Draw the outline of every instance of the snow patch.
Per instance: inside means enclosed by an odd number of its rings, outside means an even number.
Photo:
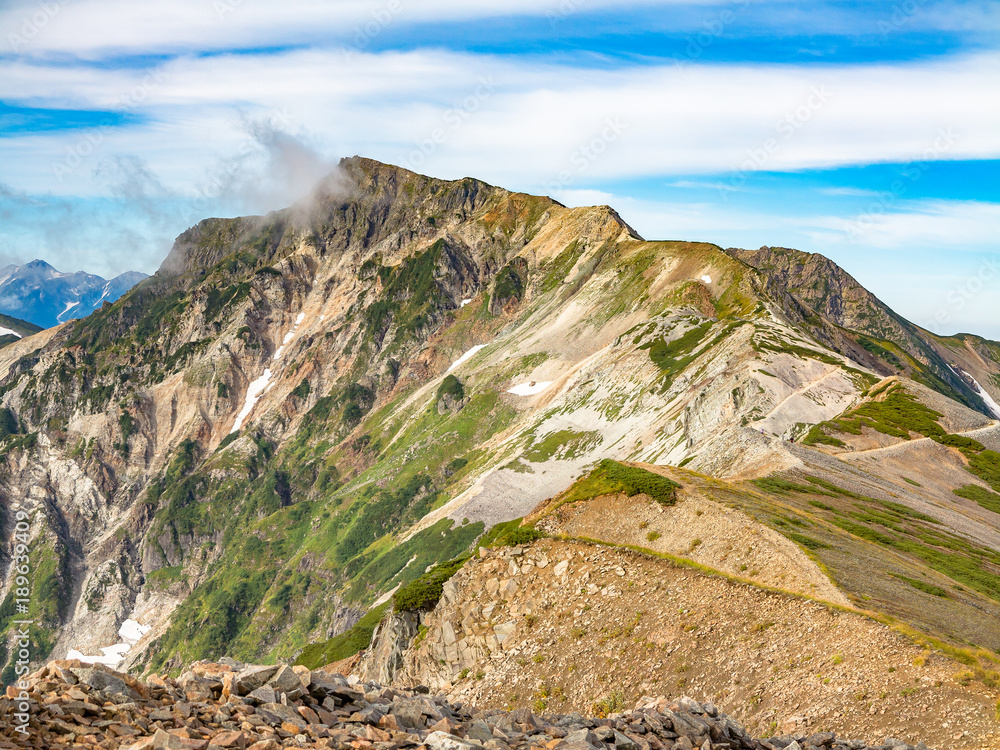
[[[13,335],[18,338],[22,338],[21,334],[11,329],[4,327],[0,326],[0,335]]]
[[[102,655],[86,655],[75,649],[70,649],[67,654],[67,659],[75,659],[88,664],[100,664],[115,669],[124,659],[134,645],[151,630],[151,626],[143,625],[132,619],[127,619],[120,628],[118,634],[123,641],[115,645],[101,648]]]
[[[73,308],[79,305],[80,303],[79,301],[71,302],[66,302],[66,307],[62,312],[57,315],[56,320],[62,321],[63,317]]]
[[[471,358],[479,351],[489,345],[487,344],[474,346],[466,352],[448,368],[447,372],[450,372]]]
[[[461,301],[460,308],[464,308],[464,307],[469,304],[473,301],[470,297],[470,299],[464,299]]]
[[[553,381],[547,381],[543,382],[534,382],[526,383],[515,386],[506,392],[520,396],[528,396],[535,395],[544,391],[551,385]]]
[[[997,418],[1000,418],[1000,405],[985,390],[977,380],[967,373],[965,373],[972,381],[978,393],[987,406]]]
[[[143,625],[136,621],[128,618],[122,625],[119,630],[119,635],[125,643],[129,643],[133,645],[137,642],[151,630],[151,626]]]
[[[305,313],[300,313],[296,319],[293,327],[284,337],[282,343],[275,352],[273,356],[273,360],[279,360],[283,354],[286,345],[295,337],[298,328],[301,324],[305,316]]]
[[[248,387],[245,403],[243,408],[237,416],[230,434],[238,432],[242,425],[245,419],[249,416],[263,392],[268,385],[272,374],[269,367],[261,377],[251,383]]]
[[[700,280],[706,284],[713,284],[711,276],[708,275],[704,275],[700,277]]]

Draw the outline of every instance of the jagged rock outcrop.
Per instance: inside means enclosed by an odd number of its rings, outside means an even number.
[[[378,682],[387,685],[392,684],[403,665],[406,653],[418,635],[421,622],[422,613],[418,611],[391,612],[380,621],[373,632],[371,644],[357,664],[350,671],[364,681]]]
[[[821,255],[785,248],[764,246],[756,250],[728,248],[727,253],[761,272],[760,277],[769,293],[777,299],[785,298],[801,305],[802,310],[794,310],[795,305],[785,305],[796,325],[809,331],[827,346],[883,374],[902,374],[910,376],[986,414],[991,413],[974,384],[963,378],[959,368],[971,369],[975,378],[983,379],[982,365],[990,369],[988,360],[996,361],[998,352],[995,344],[971,335],[960,336],[962,347],[943,345],[942,339],[905,320],[883,303],[831,260]]]

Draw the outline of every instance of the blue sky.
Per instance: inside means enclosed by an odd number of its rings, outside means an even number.
[[[127,270],[155,271],[176,235],[202,218],[264,212],[298,199],[343,156],[362,154],[443,178],[475,176],[508,188],[552,195],[570,205],[611,204],[646,238],[705,240],[728,246],[780,245],[828,255],[910,320],[941,333],[969,331],[1000,339],[1000,6],[993,2],[882,2],[519,0],[282,0],[174,0],[170,3],[136,3],[125,0],[15,0],[0,7],[0,264],[43,258],[59,268],[111,275]]]

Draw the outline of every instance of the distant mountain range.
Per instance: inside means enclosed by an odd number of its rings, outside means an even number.
[[[0,270],[0,313],[46,328],[50,328],[66,321],[85,317],[97,309],[106,301],[112,303],[139,282],[146,278],[145,274],[132,271],[124,273],[110,280],[86,272],[62,273],[44,261],[37,259],[23,265],[8,265]],[[17,326],[6,326],[15,330]]]

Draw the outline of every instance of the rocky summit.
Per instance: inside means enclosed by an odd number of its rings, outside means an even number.
[[[527,708],[486,711],[432,695],[427,687],[393,688],[324,671],[286,665],[250,665],[227,659],[223,663],[197,662],[174,679],[153,675],[145,683],[101,666],[86,665],[76,660],[53,661],[27,679],[24,692],[34,707],[26,734],[7,724],[0,726],[0,748],[106,748],[110,750],[276,750],[280,748],[330,748],[357,750],[392,750],[397,747],[436,750],[796,750],[926,750],[922,742],[914,747],[891,737],[877,745],[839,738],[832,731],[756,739],[713,704],[690,699],[645,698],[631,710],[618,709],[601,717],[584,717],[578,713],[537,715]],[[24,696],[13,686],[0,701],[0,715]]]

